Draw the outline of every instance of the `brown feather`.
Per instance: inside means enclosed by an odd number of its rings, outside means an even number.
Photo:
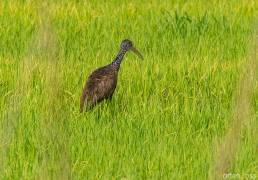
[[[107,99],[111,98],[115,90],[117,82],[117,74],[119,73],[110,66],[104,66],[94,71],[89,77],[85,84],[83,92],[80,99],[80,112],[83,112],[85,105],[87,110],[91,108],[99,102],[105,99]]]

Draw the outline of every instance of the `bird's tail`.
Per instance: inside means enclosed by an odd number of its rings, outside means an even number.
[[[87,94],[85,90],[85,88],[80,98],[80,113],[82,113],[84,109],[85,103],[86,98]]]

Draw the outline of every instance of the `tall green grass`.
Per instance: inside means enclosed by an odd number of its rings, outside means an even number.
[[[102,3],[95,1],[50,1],[46,3],[27,1],[9,1],[3,0],[0,4],[0,119],[0,177],[12,179],[68,178],[77,179],[89,178],[94,179],[122,179],[207,179],[210,171],[214,164],[214,156],[216,147],[230,129],[238,96],[238,82],[248,60],[254,35],[258,4],[244,1],[194,1],[190,2],[180,1],[113,1]],[[131,53],[127,54],[120,69],[117,89],[111,103],[103,102],[90,112],[79,114],[79,98],[87,76],[96,68],[112,61],[118,50],[120,41],[128,37],[144,55],[145,61],[140,61]],[[226,173],[239,173],[243,179],[248,175],[258,176],[257,141],[258,93],[256,80],[251,99],[250,119],[241,130],[240,141],[236,154]]]

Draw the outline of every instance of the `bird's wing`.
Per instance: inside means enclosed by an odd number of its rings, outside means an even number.
[[[101,70],[97,70],[91,74],[86,83],[83,93],[81,97],[81,111],[83,111],[84,104],[87,103],[87,106],[91,106],[102,100],[107,98],[111,96],[113,93],[116,87],[117,78],[115,73],[111,71],[106,71],[99,69]]]
[[[91,96],[94,99],[92,100],[100,101],[104,99],[109,97],[109,96],[113,94],[116,84],[116,77],[113,75],[115,74],[109,73],[111,74],[99,75],[97,76],[93,79],[89,80],[88,84]]]

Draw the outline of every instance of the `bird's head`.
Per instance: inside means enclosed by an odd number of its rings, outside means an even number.
[[[132,51],[140,58],[143,59],[143,55],[134,47],[132,41],[131,41],[127,39],[126,39],[122,41],[121,45],[121,49],[123,49],[127,51],[131,50]]]

